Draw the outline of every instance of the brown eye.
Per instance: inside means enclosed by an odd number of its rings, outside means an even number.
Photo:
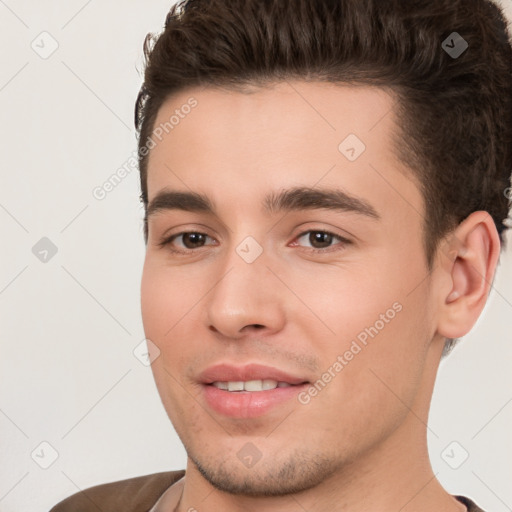
[[[307,236],[307,240],[311,245],[311,252],[317,252],[321,253],[330,252],[330,251],[324,249],[329,249],[338,245],[342,248],[346,245],[351,244],[350,240],[330,232],[322,230],[310,230],[303,233],[297,237],[297,241]],[[341,244],[332,245],[332,241],[337,240],[341,241]]]
[[[311,231],[309,235],[308,241],[311,243],[314,248],[324,248],[329,247],[333,239],[333,235],[325,232]]]
[[[200,233],[193,232],[187,233],[182,234],[183,238],[182,238],[184,246],[189,249],[192,249],[202,245],[204,243],[206,235]]]
[[[175,234],[163,240],[158,245],[162,247],[166,246],[170,246],[170,250],[174,252],[185,252],[199,248],[203,247],[207,238],[212,238],[204,233],[194,232],[184,232]],[[175,241],[181,239],[181,243],[177,245],[176,249],[171,247],[175,245]]]

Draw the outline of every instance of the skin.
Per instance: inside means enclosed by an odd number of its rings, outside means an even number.
[[[445,337],[461,337],[471,329],[483,309],[496,268],[500,244],[492,219],[486,212],[474,212],[439,247],[432,272],[428,271],[422,243],[423,197],[410,171],[396,158],[391,139],[397,128],[393,113],[394,97],[382,89],[290,80],[247,94],[211,88],[192,88],[168,98],[160,110],[155,126],[164,122],[193,95],[199,104],[150,151],[148,174],[149,202],[162,188],[205,193],[217,207],[217,215],[165,209],[150,216],[148,241],[141,286],[141,305],[145,334],[161,352],[151,365],[162,403],[188,454],[186,476],[162,497],[162,510],[172,511],[181,497],[178,511],[374,511],[385,512],[462,511],[466,508],[443,489],[433,474],[428,457],[426,431],[428,412]],[[294,399],[262,416],[250,419],[230,419],[207,408],[196,376],[207,367],[220,362],[267,364],[314,382],[351,346],[352,341],[397,302],[403,307],[323,389],[305,405]],[[370,203],[381,217],[377,220],[350,212],[312,210],[267,214],[260,207],[265,194],[292,186],[337,187]],[[352,163],[337,148],[349,133],[357,134],[367,149]],[[248,235],[261,245],[263,253],[250,265],[235,250]],[[236,455],[250,441],[261,454],[261,460],[248,469]],[[202,244],[179,237],[163,248],[157,244],[167,236],[185,232],[205,233]],[[298,236],[307,231],[330,231],[351,241],[348,245],[335,237],[315,243],[313,235]],[[189,252],[176,255],[171,249]],[[314,247],[325,253],[312,253]]]

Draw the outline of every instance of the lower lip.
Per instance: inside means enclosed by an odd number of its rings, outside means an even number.
[[[260,416],[266,413],[277,406],[297,396],[299,392],[305,389],[309,385],[307,384],[296,385],[268,390],[253,392],[242,391],[236,392],[231,392],[220,389],[212,385],[203,385],[204,395],[206,402],[212,409],[221,414],[229,417],[244,418],[252,418]]]

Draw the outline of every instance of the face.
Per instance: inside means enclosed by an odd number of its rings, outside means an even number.
[[[425,371],[435,327],[434,301],[422,243],[423,198],[410,172],[396,158],[391,137],[396,133],[393,98],[382,89],[296,81],[279,84],[247,94],[208,88],[189,89],[169,98],[159,111],[155,131],[180,111],[171,129],[157,131],[148,164],[149,234],[141,288],[142,321],[154,358],[152,370],[164,406],[187,451],[191,463],[214,487],[235,493],[278,495],[309,488],[375,453],[375,449],[418,427],[409,423],[408,409],[427,410]],[[172,192],[205,196],[202,203]],[[244,390],[239,381],[253,381]]]

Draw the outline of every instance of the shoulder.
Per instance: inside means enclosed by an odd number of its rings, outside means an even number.
[[[72,495],[55,505],[49,512],[113,512],[121,510],[125,512],[147,512],[170,485],[180,479],[185,473],[184,469],[176,471],[161,472],[93,486]]]
[[[462,503],[467,507],[468,512],[485,512],[481,508],[470,499],[464,496],[456,495],[455,498]]]

